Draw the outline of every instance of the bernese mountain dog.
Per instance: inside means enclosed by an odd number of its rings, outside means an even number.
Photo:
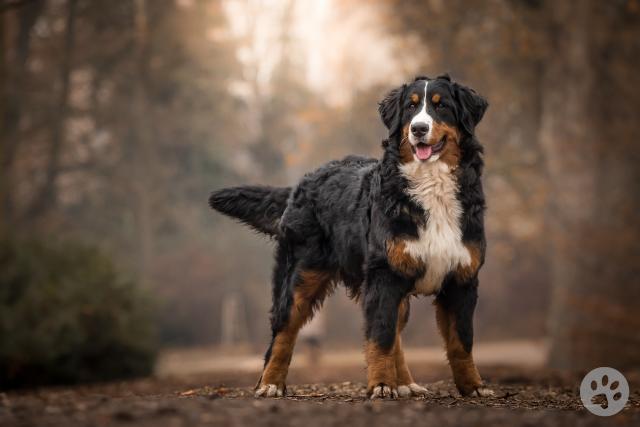
[[[482,118],[488,105],[487,101],[473,90],[451,80],[447,74],[436,78],[420,77],[391,91],[379,105],[380,116],[390,133],[382,144],[384,151],[381,159],[352,156],[331,162],[308,174],[294,187],[243,186],[215,191],[208,200],[211,207],[273,237],[277,244],[272,282],[271,341],[266,353],[263,372],[256,386],[256,396],[274,397],[286,394],[285,382],[297,334],[338,283],[342,283],[353,298],[361,302],[365,319],[367,390],[370,398],[401,397],[426,394],[427,390],[415,382],[406,364],[401,344],[401,333],[409,318],[410,296],[434,295],[437,325],[442,336],[455,383],[462,395],[486,396],[494,393],[483,384],[472,356],[473,327],[472,320],[478,294],[478,272],[483,264],[486,246],[484,224],[485,201],[481,182],[483,149],[474,135],[475,128]]]

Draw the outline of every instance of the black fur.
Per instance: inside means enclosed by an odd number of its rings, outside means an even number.
[[[455,97],[462,107],[458,118],[463,128],[469,135],[473,134],[475,127],[481,120],[488,106],[487,101],[476,93],[473,89],[454,83],[454,95]]]
[[[273,338],[287,324],[299,271],[317,270],[329,273],[348,288],[351,295],[361,296],[366,321],[365,336],[387,350],[394,344],[399,303],[413,290],[416,277],[406,277],[392,269],[387,259],[386,242],[393,237],[418,238],[418,229],[428,221],[429,215],[407,195],[408,181],[399,171],[402,127],[411,116],[407,91],[427,78],[418,78],[415,82],[395,89],[380,103],[379,110],[382,120],[389,129],[389,139],[383,144],[384,152],[381,160],[353,156],[331,162],[304,176],[295,188],[242,187],[217,191],[210,197],[211,206],[228,215],[236,217],[258,230],[275,236],[278,243],[273,280],[273,304],[271,316]],[[481,147],[474,135],[474,129],[482,117],[487,106],[486,101],[470,89],[452,82],[447,75],[429,81],[442,91],[447,108],[435,113],[438,119],[460,129],[461,160],[456,170],[459,186],[459,199],[463,208],[461,223],[463,240],[477,243],[484,254],[485,243],[483,217],[485,208],[481,179],[483,164]],[[456,283],[455,275],[449,274],[438,297],[445,307],[455,311],[459,335],[465,347],[470,349],[473,334],[471,320],[477,297],[477,276],[465,283]],[[271,345],[265,357],[265,363],[270,359]]]
[[[450,275],[445,281],[441,290],[437,297],[437,301],[441,304],[444,309],[453,313],[455,317],[456,330],[461,343],[466,352],[470,353],[473,345],[473,315],[476,305],[478,297],[478,281],[477,277],[472,278],[468,283],[459,283]]]
[[[393,137],[397,135],[400,129],[401,112],[402,112],[401,104],[404,98],[404,91],[407,85],[404,85],[391,91],[379,104],[379,113],[383,122],[388,129],[390,137]]]

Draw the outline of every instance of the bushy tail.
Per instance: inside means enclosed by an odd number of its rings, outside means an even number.
[[[226,215],[237,219],[258,231],[274,236],[278,235],[278,223],[285,210],[291,187],[245,186],[222,189],[213,192],[209,199],[209,205],[214,209]]]

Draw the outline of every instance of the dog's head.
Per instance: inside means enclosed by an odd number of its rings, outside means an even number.
[[[488,105],[487,101],[472,89],[452,81],[447,74],[433,79],[419,77],[413,82],[392,90],[379,105],[379,110],[382,120],[389,130],[390,139],[399,143],[401,162],[406,163],[411,161],[426,162],[433,162],[440,159],[457,163],[460,153],[460,143],[474,133],[475,128],[482,118]]]

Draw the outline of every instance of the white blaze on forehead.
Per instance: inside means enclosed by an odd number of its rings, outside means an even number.
[[[425,80],[424,95],[422,103],[422,107],[419,113],[414,116],[411,121],[410,126],[416,123],[422,122],[428,124],[429,130],[426,136],[426,140],[429,140],[432,132],[433,126],[433,118],[428,114],[427,109],[428,102],[427,98],[427,94],[428,86],[429,82]],[[409,139],[412,144],[417,144],[418,142],[415,138],[411,132],[409,132]]]

